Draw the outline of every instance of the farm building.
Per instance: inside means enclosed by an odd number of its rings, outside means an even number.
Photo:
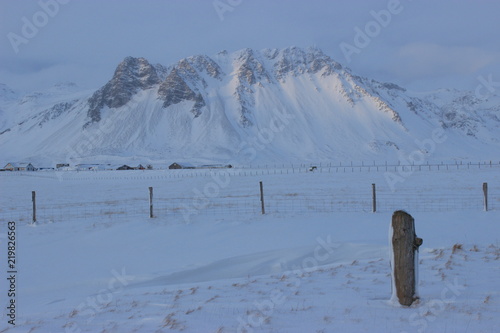
[[[127,165],[121,165],[123,166],[119,166],[119,167],[115,169],[118,170],[135,170],[136,168],[131,167]]]
[[[190,164],[185,163],[179,164],[181,163],[174,163],[169,166],[169,169],[195,169],[196,167]]]
[[[117,170],[145,170],[146,168],[142,165],[141,164],[136,167],[134,167],[124,164],[125,165],[117,164],[78,164],[76,165],[75,166],[76,170],[83,171],[96,171]]]
[[[4,168],[5,170],[14,171],[34,171],[37,169],[30,163],[8,163]]]
[[[142,164],[140,164],[136,167],[132,167],[128,165],[122,165],[115,169],[117,170],[146,170],[146,166],[145,168]],[[148,169],[152,169],[152,166],[148,165]]]
[[[211,169],[228,168],[232,168],[232,165],[215,164],[207,165],[196,166],[189,164],[185,163],[179,164],[181,163],[174,163],[169,166],[169,169]]]

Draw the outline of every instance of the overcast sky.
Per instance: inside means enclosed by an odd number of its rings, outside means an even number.
[[[383,81],[394,82],[410,89],[424,91],[442,87],[474,90],[479,83],[478,76],[491,77],[494,82],[500,82],[500,1],[466,0],[356,0],[153,0],[143,1],[121,0],[0,0],[0,82],[21,90],[42,90],[60,82],[73,81],[83,88],[96,89],[105,84],[112,76],[116,66],[126,56],[146,57],[151,63],[172,64],[185,57],[197,54],[213,55],[224,49],[230,52],[249,47],[254,49],[316,46],[337,61],[351,68],[354,73]]]

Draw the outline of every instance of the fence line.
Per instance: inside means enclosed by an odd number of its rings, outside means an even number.
[[[475,211],[484,211],[484,196],[482,184],[478,184],[477,188],[440,188],[441,193],[430,192],[427,188],[403,188],[393,192],[383,187],[377,187],[375,203],[373,193],[374,187],[367,183],[365,188],[349,188],[331,189],[324,193],[277,193],[268,187],[265,197],[265,213],[279,216],[300,215],[318,212],[324,213],[333,212],[373,212],[376,204],[376,212],[391,212],[402,209],[414,212]],[[151,198],[145,190],[143,196],[117,200],[80,202],[48,203],[47,198],[37,197],[36,218],[38,222],[65,222],[77,220],[114,220],[126,218],[147,218],[154,214],[154,218],[160,218],[170,221],[182,220],[183,216],[187,214],[221,216],[259,215],[263,213],[262,198],[258,190],[258,183],[252,193],[241,193],[236,190],[213,198],[199,197],[165,197],[155,193],[153,213]],[[32,202],[28,199],[21,204],[0,210],[0,219],[31,223],[32,219]],[[488,191],[488,210],[500,210],[500,187],[490,185]]]
[[[227,169],[177,169],[173,170],[165,169],[156,169],[156,171],[161,170],[162,174],[155,173],[149,170],[126,170],[120,171],[112,170],[66,171],[6,172],[2,172],[0,176],[7,176],[11,175],[16,176],[20,175],[39,178],[56,179],[60,181],[71,180],[86,180],[90,178],[97,180],[151,180],[205,177],[210,176],[216,172],[223,172],[233,176],[249,176],[282,175],[308,173],[331,173],[380,172],[405,173],[410,172],[467,170],[490,168],[500,168],[500,162],[484,161],[485,162],[449,163],[403,164],[399,163],[367,164],[344,163],[294,164],[283,164],[248,166],[244,166]]]

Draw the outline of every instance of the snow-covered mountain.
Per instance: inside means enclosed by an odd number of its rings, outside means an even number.
[[[20,96],[4,85],[0,85],[0,155],[6,161],[40,161],[44,163],[121,160],[140,158],[156,161],[201,161],[239,163],[304,161],[367,160],[424,159],[496,159],[500,152],[500,97],[492,95],[487,99],[479,99],[470,91],[442,90],[429,93],[412,93],[399,86],[358,76],[316,48],[302,49],[293,47],[288,49],[242,50],[232,53],[223,51],[212,57],[203,55],[190,57],[169,66],[155,65],[142,58],[127,57],[117,67],[111,80],[95,92],[82,91],[73,84],[62,84],[43,92]]]

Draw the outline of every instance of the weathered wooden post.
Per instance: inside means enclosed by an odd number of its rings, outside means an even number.
[[[33,206],[32,221],[34,224],[36,221],[36,192],[34,191],[32,191],[32,202]]]
[[[149,196],[150,212],[150,218],[153,218],[153,187],[149,187]]]
[[[393,300],[397,299],[401,305],[410,306],[413,302],[419,298],[417,290],[418,276],[418,254],[415,253],[423,242],[421,238],[416,237],[415,230],[414,220],[412,216],[404,211],[399,210],[393,213],[391,226],[392,234],[391,242],[393,254],[391,265],[392,273],[392,287],[393,285],[392,296]]]
[[[483,187],[484,203],[484,210],[487,211],[488,211],[488,185],[485,181],[485,183],[483,183]]]
[[[264,182],[260,181],[260,194],[261,206],[261,210],[262,214],[265,214],[265,209],[264,196],[263,187],[263,183]]]
[[[373,182],[372,187],[372,212],[376,212],[376,186]]]

